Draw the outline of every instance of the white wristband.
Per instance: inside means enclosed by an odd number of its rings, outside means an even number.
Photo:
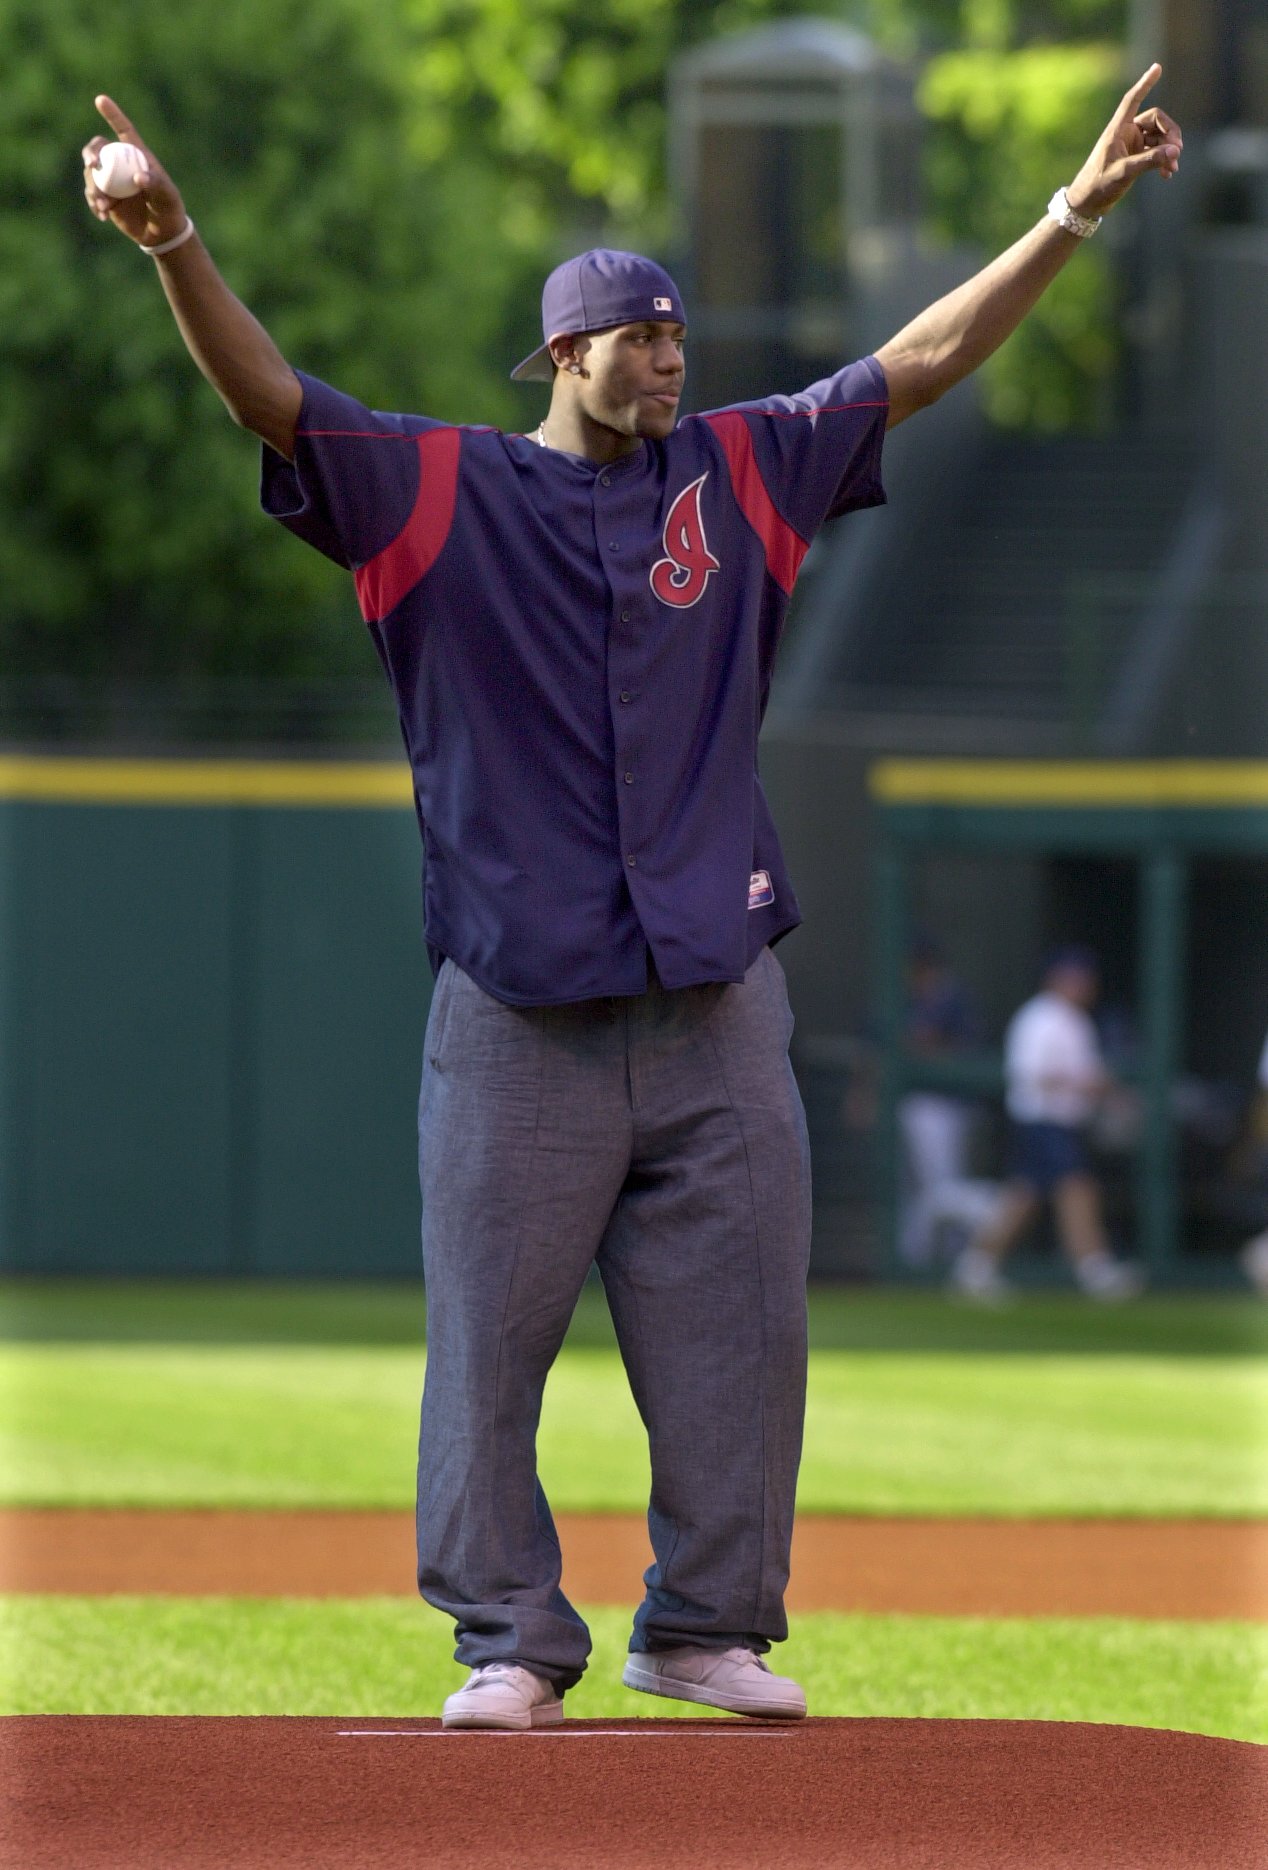
[[[1049,217],[1068,232],[1081,239],[1090,238],[1102,224],[1100,218],[1091,218],[1080,214],[1070,206],[1065,186],[1057,190],[1048,204],[1047,212]]]
[[[145,245],[141,243],[141,251],[156,257],[172,252],[191,238],[195,231],[194,223],[187,217],[185,225],[179,234],[167,241],[156,245]]]

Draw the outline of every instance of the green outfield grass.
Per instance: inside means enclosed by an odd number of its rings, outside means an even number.
[[[442,1619],[405,1600],[378,1598],[335,1601],[43,1597],[0,1599],[0,1710],[7,1713],[308,1714],[368,1719],[430,1717],[465,1674],[451,1661],[452,1638]],[[996,1620],[817,1615],[795,1619],[791,1641],[772,1659],[802,1680],[818,1715],[1075,1720],[1171,1728],[1268,1742],[1268,1630],[1236,1623],[1184,1624],[1120,1620]],[[629,1625],[624,1612],[607,1607],[586,1613],[596,1640],[592,1667],[567,1707],[578,1718],[693,1716],[691,1706],[629,1693],[618,1682]]]
[[[814,1351],[800,1501],[807,1510],[869,1513],[1191,1515],[1256,1515],[1268,1512],[1268,1368],[1247,1357]],[[11,1504],[404,1507],[411,1499],[422,1350],[376,1345],[40,1344],[10,1343],[0,1360],[0,1501]],[[565,1349],[549,1382],[539,1442],[542,1474],[554,1505],[562,1510],[643,1510],[648,1486],[646,1442],[615,1352],[582,1345]]]
[[[0,1278],[0,1340],[417,1345],[425,1331],[425,1307],[420,1283],[56,1280]],[[816,1349],[1215,1356],[1268,1354],[1268,1306],[1247,1295],[1152,1295],[1123,1307],[1098,1307],[1070,1294],[1030,1295],[999,1311],[969,1308],[929,1291],[820,1286],[810,1291],[810,1336]],[[571,1346],[611,1347],[612,1332],[601,1291],[592,1283],[583,1292],[569,1336]]]
[[[1268,1309],[1239,1299],[1156,1299],[1115,1311],[1054,1297],[1028,1299],[1000,1315],[964,1310],[930,1294],[834,1291],[813,1294],[811,1395],[801,1505],[820,1511],[1013,1514],[1261,1514],[1268,1509]],[[418,1287],[157,1285],[0,1282],[0,1492],[6,1503],[287,1506],[406,1506],[410,1499],[424,1315]],[[23,1597],[0,1600],[0,1705],[9,1712],[324,1713],[367,1719],[431,1714],[459,1679],[446,1622],[408,1600],[286,1601]],[[1268,1631],[1253,1625],[1106,1620],[984,1620],[820,1615],[798,1618],[782,1660],[804,1680],[818,1714],[1073,1719],[1151,1725],[1268,1742]],[[548,1392],[541,1437],[542,1474],[561,1509],[643,1508],[647,1484],[646,1451],[598,1292],[588,1290]],[[619,1610],[595,1610],[596,1666],[568,1705],[577,1716],[687,1715],[690,1708],[630,1695],[616,1684],[628,1624]]]

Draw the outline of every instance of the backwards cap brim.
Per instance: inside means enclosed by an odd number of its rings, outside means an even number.
[[[510,374],[513,381],[537,381],[552,382],[554,375],[554,366],[548,344],[543,344],[514,368]]]

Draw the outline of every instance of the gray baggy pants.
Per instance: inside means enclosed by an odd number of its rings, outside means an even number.
[[[425,1600],[456,1619],[459,1662],[519,1661],[567,1688],[578,1681],[590,1649],[587,1629],[560,1589],[560,1545],[536,1471],[535,1441],[543,1390],[590,1266],[597,1261],[635,1401],[649,1433],[652,1479],[649,1524],[653,1554],[631,1648],[746,1644],[760,1652],[788,1633],[783,1607],[804,1416],[810,1192],[806,1122],[787,1055],[792,1024],[782,967],[766,948],[738,984],[716,984],[557,1007],[515,1008],[496,1001],[447,960],[439,975],[427,1028],[419,1123],[428,1340],[418,1479],[418,1585]]]

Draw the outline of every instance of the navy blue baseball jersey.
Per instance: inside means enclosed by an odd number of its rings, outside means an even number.
[[[354,574],[361,608],[393,688],[409,758],[424,847],[424,926],[433,969],[447,955],[489,993],[511,1004],[547,1004],[645,992],[649,949],[666,988],[741,980],[758,952],[801,920],[757,770],[757,742],[788,599],[808,545],[825,519],[884,501],[879,469],[888,393],[880,365],[868,358],[803,392],[682,419],[670,435],[605,466],[499,431],[374,411],[306,376],[293,466],[266,447],[261,498],[267,512]]]

